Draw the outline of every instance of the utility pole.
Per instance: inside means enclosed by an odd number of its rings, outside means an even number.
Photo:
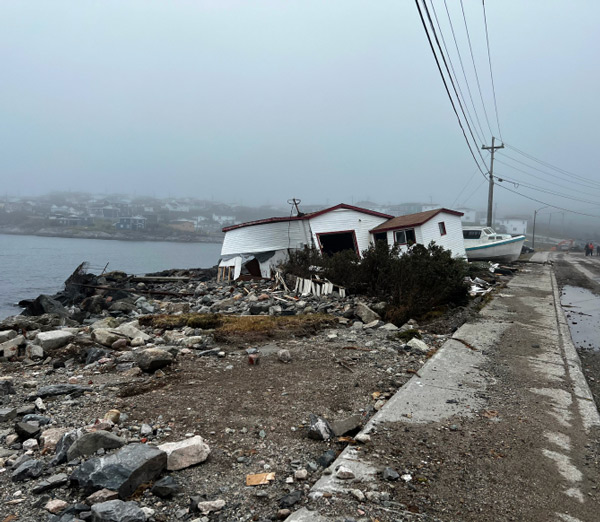
[[[491,228],[493,221],[492,217],[493,205],[493,194],[494,180],[493,176],[494,154],[495,150],[504,148],[504,144],[498,145],[500,146],[495,145],[495,139],[496,138],[492,137],[492,145],[488,146],[482,145],[482,150],[491,150],[491,158],[489,174],[489,188],[488,197],[487,220],[487,226]]]

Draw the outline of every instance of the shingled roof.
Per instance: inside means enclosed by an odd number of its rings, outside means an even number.
[[[421,225],[443,212],[458,216],[463,216],[462,212],[451,210],[445,208],[441,208],[422,212],[395,217],[385,222],[371,230],[371,232],[381,232],[390,230],[394,230],[413,227]]]

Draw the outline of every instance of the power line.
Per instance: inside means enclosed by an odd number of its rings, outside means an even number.
[[[497,159],[498,162],[512,169],[523,173],[529,176],[533,177],[542,181],[547,181],[546,179],[540,176],[531,173],[517,167],[515,167],[507,163]],[[586,195],[589,195],[589,192],[580,191],[564,185],[557,184],[553,182],[553,186],[563,188],[570,191]],[[596,187],[587,187],[595,190],[599,189]],[[514,161],[519,161],[517,160],[513,160],[513,158],[507,157]]]
[[[446,0],[444,0],[444,4],[452,34],[460,64],[463,75],[473,110],[478,125],[481,132],[481,135],[485,136],[475,105],[465,70],[464,65],[457,41],[456,35]]]
[[[463,201],[462,205],[465,205],[468,200],[485,184],[487,180],[485,178],[470,195]]]
[[[475,63],[473,51],[469,32],[465,13],[464,9],[463,0],[460,0],[461,9],[465,27],[470,53],[472,60],[474,70],[481,101],[483,108],[486,121],[491,135],[493,135],[487,112],[483,98],[479,79]]]
[[[511,189],[503,185],[499,184],[498,186],[503,189],[507,191],[543,205],[567,212],[588,217],[600,218],[600,215],[584,213],[561,207],[549,203],[526,195],[519,192]]]
[[[486,176],[477,159],[466,134],[464,127],[460,118],[453,99],[452,98],[447,82],[445,78],[430,35],[427,29],[427,27],[421,8],[419,4],[419,0],[414,0],[424,29],[439,72],[449,99],[468,147],[471,154],[477,166],[481,173],[485,179]],[[481,157],[481,154],[477,148],[480,155]]]
[[[456,204],[463,193],[467,188],[471,182],[474,176],[477,172],[477,168],[471,175],[468,180],[466,184],[465,184],[460,192],[453,202],[451,206],[451,209]]]
[[[586,200],[572,196],[567,195],[556,192],[534,185],[529,184],[503,176],[500,178],[497,176],[495,176],[498,182],[505,181],[515,184],[517,187],[520,186],[548,194],[560,197],[574,201],[596,205],[600,206],[600,201],[594,201]]]
[[[509,148],[526,157],[534,161],[554,170],[562,173],[593,184],[598,184],[598,182],[589,178],[584,177],[574,173],[553,165],[545,161],[539,159],[511,145],[504,144]]]
[[[496,96],[494,79],[492,69],[491,57],[489,39],[487,19],[485,7],[485,0],[482,0],[484,22],[486,38],[488,59],[490,74],[493,96],[495,112],[497,125],[499,134],[502,141],[503,141],[502,136],[499,120],[497,102]]]
[[[431,5],[438,29],[446,55],[447,55],[451,70],[459,92],[462,99],[463,104],[470,121],[477,135],[478,140],[482,143],[484,142],[484,138],[481,136],[484,136],[483,130],[481,128],[481,135],[477,133],[477,129],[475,126],[473,118],[467,105],[457,76],[454,67],[444,36],[437,14],[433,1],[431,1]]]

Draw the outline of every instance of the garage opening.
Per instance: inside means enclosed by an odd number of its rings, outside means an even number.
[[[358,254],[356,243],[355,235],[353,231],[347,232],[319,234],[318,237],[321,247],[322,254],[330,255],[347,250],[351,250]]]

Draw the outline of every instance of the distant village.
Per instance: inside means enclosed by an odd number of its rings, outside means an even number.
[[[0,200],[0,233],[31,234],[50,236],[96,238],[197,241],[221,242],[223,235],[222,228],[254,220],[289,215],[291,208],[284,205],[252,207],[191,198],[172,198],[134,197],[123,195],[95,195],[83,193],[53,193],[37,197],[16,197],[6,196]],[[408,203],[385,205],[363,201],[355,205],[383,213],[398,216],[440,208],[440,204]],[[494,225],[497,232],[515,235],[526,234],[530,220],[523,216],[505,216],[495,219]],[[464,224],[485,224],[485,212],[467,208],[456,208],[463,213],[462,220]],[[302,212],[315,212],[329,205],[301,204]]]

